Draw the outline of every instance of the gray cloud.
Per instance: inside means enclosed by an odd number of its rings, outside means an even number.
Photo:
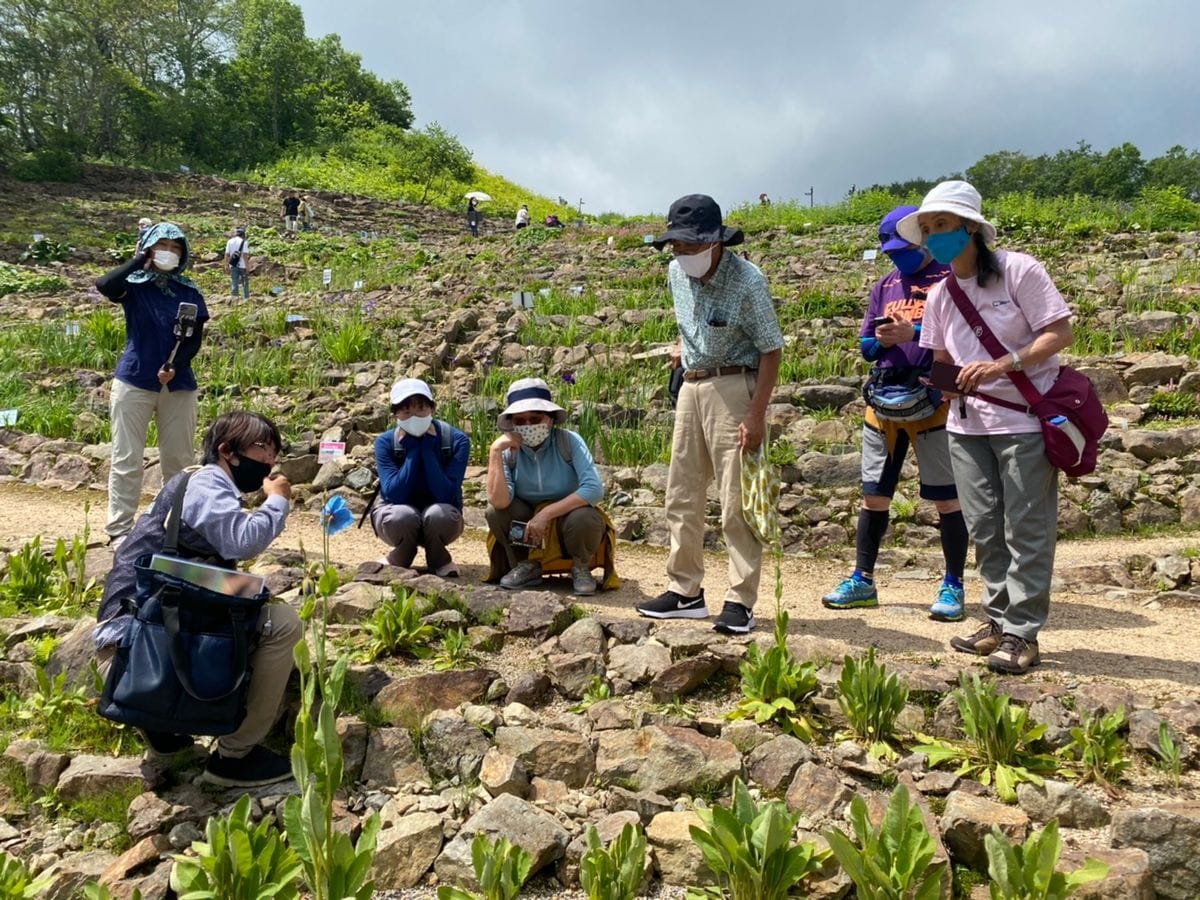
[[[705,190],[729,208],[765,192],[776,198],[797,198],[814,185],[817,202],[836,202],[850,187],[961,170],[984,154],[1001,148],[1050,153],[1084,139],[1099,149],[1132,140],[1148,158],[1177,143],[1200,148],[1200,79],[1193,77],[1200,5],[1187,2],[1116,3],[1075,0],[949,5],[943,2],[820,4],[777,0],[732,4],[704,0],[673,6],[611,0],[605,4],[538,0],[481,3],[464,0],[400,4],[390,0],[299,0],[311,35],[337,32],[374,72],[409,85],[419,123],[437,120],[474,151],[477,162],[543,194],[584,200],[586,211],[661,212],[679,194]]]

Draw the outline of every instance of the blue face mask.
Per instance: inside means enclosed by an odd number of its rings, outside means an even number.
[[[929,260],[929,255],[923,248],[908,248],[900,250],[885,251],[897,269],[904,275],[913,275],[926,265]]]
[[[961,226],[957,229],[952,231],[927,235],[924,245],[936,261],[942,264],[948,264],[961,254],[971,240],[970,234],[966,231],[965,226]]]

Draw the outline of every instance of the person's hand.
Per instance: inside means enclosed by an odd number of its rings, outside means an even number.
[[[491,443],[490,451],[501,452],[511,448],[517,451],[522,445],[522,440],[519,433],[514,432],[503,432]]]
[[[673,369],[678,368],[682,363],[682,353],[680,344],[675,344],[670,348],[668,355],[670,368]]]
[[[977,361],[969,363],[963,366],[956,380],[957,385],[965,393],[970,393],[976,391],[982,382],[1002,377],[1009,371],[1009,358],[1005,357],[1002,361]]]
[[[142,270],[151,270],[153,267],[153,255],[149,249],[138,251],[143,254],[144,262],[142,266]]]
[[[165,386],[175,377],[175,370],[173,366],[165,365],[158,371],[157,375],[160,385]]]
[[[915,336],[915,329],[912,322],[899,315],[893,315],[894,322],[881,325],[875,329],[875,337],[882,346],[889,348],[898,344],[911,341]]]
[[[525,538],[527,543],[538,545],[542,544],[548,531],[554,520],[547,513],[544,508],[528,520],[526,527]]]
[[[262,489],[267,496],[280,496],[290,501],[291,495],[291,488],[290,483],[286,476],[281,473],[277,472],[267,476],[263,481]]]
[[[762,418],[751,413],[746,416],[738,427],[737,443],[740,449],[750,451],[757,449],[763,442],[765,434],[765,423]]]

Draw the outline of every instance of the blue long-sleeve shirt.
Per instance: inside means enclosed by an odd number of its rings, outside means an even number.
[[[437,422],[437,429],[449,428],[452,436],[450,461],[442,463],[441,433],[414,437],[398,429],[390,430],[378,436],[375,443],[376,468],[380,482],[380,494],[384,503],[408,505],[421,510],[435,503],[448,503],[461,510],[463,506],[462,486],[470,453],[470,440],[463,432],[445,423]],[[404,462],[398,464],[395,450],[398,445],[404,449]]]
[[[561,429],[571,443],[573,460],[568,464],[559,451],[558,440],[559,429],[555,428],[548,439],[535,449],[522,445],[514,469],[505,464],[504,471],[510,497],[515,497],[533,505],[559,500],[573,493],[577,493],[590,504],[595,505],[604,497],[604,489],[592,456],[584,440],[575,432]]]

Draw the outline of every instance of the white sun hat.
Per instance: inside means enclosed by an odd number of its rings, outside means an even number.
[[[390,406],[397,406],[409,398],[416,396],[422,397],[433,403],[434,399],[429,385],[421,379],[410,378],[397,381],[393,386],[390,392]]]
[[[923,213],[947,212],[979,224],[984,243],[991,246],[996,238],[996,227],[983,217],[981,195],[970,183],[959,180],[952,180],[939,183],[927,193],[917,211],[901,219],[897,225],[897,233],[911,244],[921,246],[924,241],[918,219]]]
[[[539,378],[524,378],[516,381],[511,385],[506,396],[507,406],[498,417],[498,426],[503,430],[511,429],[511,416],[526,412],[542,412],[552,416],[555,424],[563,424],[567,415],[566,410],[552,401],[552,395],[549,387],[545,381]]]

